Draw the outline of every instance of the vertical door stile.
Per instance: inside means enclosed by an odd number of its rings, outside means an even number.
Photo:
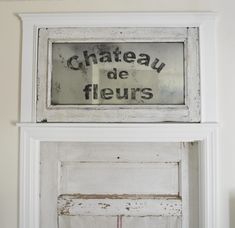
[[[181,143],[182,147],[182,159],[180,163],[181,169],[180,167],[181,184],[180,182],[181,189],[181,193],[180,193],[182,200],[182,228],[188,228],[189,226],[189,192],[188,194],[189,188],[189,183],[188,170],[189,172],[188,165],[188,156],[189,150],[188,143]]]

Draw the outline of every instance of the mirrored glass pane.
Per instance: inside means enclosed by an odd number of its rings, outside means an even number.
[[[107,43],[102,42],[98,43],[52,43],[51,91],[51,105],[90,105],[94,104],[109,105],[140,105],[144,104],[155,105],[181,105],[185,103],[184,84],[184,42],[131,42]]]

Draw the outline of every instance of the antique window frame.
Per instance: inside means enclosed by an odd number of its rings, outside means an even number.
[[[215,15],[212,13],[75,13],[51,14],[45,13],[43,14],[21,14],[19,15],[23,21],[23,34],[22,69],[22,86],[25,87],[21,89],[21,122],[27,122],[36,121],[36,95],[37,58],[38,32],[39,28],[84,27],[199,27],[199,33],[200,73],[201,109],[201,122],[215,122],[217,118],[216,115],[216,101],[215,58]],[[85,119],[79,122],[86,122]],[[154,121],[146,121],[149,122],[157,122],[156,120]],[[121,121],[113,121],[117,123]],[[136,120],[140,122],[140,119]]]
[[[217,157],[218,149],[216,90],[215,50],[215,14],[202,12],[194,13],[126,13],[57,13],[51,14],[47,13],[37,14],[24,13],[19,15],[23,22],[22,46],[21,99],[20,128],[19,195],[19,228],[39,228],[39,210],[40,174],[39,170],[40,164],[40,143],[45,141],[52,142],[163,142],[183,142],[200,141],[200,156],[199,160],[200,170],[199,176],[200,206],[200,228],[217,228],[219,225],[217,182],[218,172]],[[177,27],[192,26],[199,27],[200,33],[200,64],[201,86],[201,123],[194,124],[190,123],[172,124],[112,124],[58,123],[36,123],[36,115],[35,102],[36,94],[35,90],[36,86],[36,82],[35,77],[36,73],[37,51],[37,32],[39,27],[44,27],[101,26],[121,26],[156,26]]]
[[[170,122],[201,122],[200,86],[199,41],[198,42],[199,33],[198,28],[188,27],[138,27],[118,27],[114,26],[112,27],[93,27],[85,28],[81,27],[63,28],[59,27],[53,28],[47,28],[41,27],[38,32],[38,45],[37,72],[36,79],[37,83],[36,114],[36,121],[39,122]],[[139,42],[151,43],[154,42],[158,43],[163,42],[183,43],[183,59],[184,64],[183,68],[184,74],[184,104],[179,105],[173,104],[140,104],[133,104],[127,105],[123,104],[107,105],[98,104],[88,105],[81,104],[65,105],[55,105],[51,104],[51,99],[52,61],[52,43],[69,43],[74,42],[78,43],[87,42],[98,42],[123,43],[128,42],[132,43]],[[116,84],[111,79],[110,84]]]

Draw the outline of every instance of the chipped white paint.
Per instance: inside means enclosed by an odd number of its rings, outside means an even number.
[[[200,90],[202,95],[201,100],[201,122],[216,122],[217,118],[216,113],[216,82],[215,77],[216,73],[214,68],[215,64],[215,50],[214,46],[215,36],[215,15],[212,13],[152,13],[87,13],[41,14],[20,14],[23,21],[23,42],[22,83],[21,122],[31,122],[36,120],[36,98],[37,52],[37,36],[39,28],[83,27],[99,27],[100,29],[110,27],[116,28],[121,27],[136,27],[138,24],[138,28],[151,27],[198,27],[200,43],[199,51],[200,55]],[[183,120],[189,114],[186,108],[184,111],[181,106],[181,111],[175,110],[175,115],[165,116],[159,114],[157,110],[155,114],[150,108],[148,113],[140,110],[135,110],[129,113],[128,116],[124,115],[122,120],[119,115],[123,113],[118,110],[114,113],[116,120],[125,121],[128,119],[135,121],[144,121],[140,118],[136,120],[136,116],[146,117],[144,119],[152,119],[155,121],[162,121],[168,119],[174,119],[174,116],[181,116]],[[97,117],[100,121],[105,121],[114,119],[110,112],[103,111],[105,118]],[[82,118],[92,119],[85,110]],[[75,120],[76,117],[70,117]],[[190,82],[188,85],[193,86]]]
[[[48,223],[50,228],[56,226],[51,222],[56,221],[57,215],[57,210],[52,206],[57,204],[58,188],[57,181],[53,183],[51,179],[57,180],[58,174],[58,162],[52,162],[58,158],[55,154],[59,144],[47,143],[46,149],[51,153],[47,153],[48,163],[44,164],[44,168],[39,174],[40,156],[40,152],[43,148],[40,147],[40,142],[49,142],[53,141],[60,142],[78,142],[87,154],[91,153],[95,153],[95,146],[99,144],[101,149],[103,143],[129,143],[133,144],[143,142],[146,144],[156,142],[182,142],[199,141],[199,164],[200,168],[199,177],[199,199],[196,197],[191,197],[189,204],[197,207],[199,202],[199,226],[194,228],[216,228],[216,146],[216,126],[211,124],[124,124],[65,124],[42,124],[30,125],[21,125],[21,159],[20,186],[20,228],[30,228],[32,227],[39,228],[40,213],[46,213],[43,222]],[[44,193],[40,190],[39,185],[43,190],[43,183],[39,184],[39,179],[42,174],[45,169],[47,184],[51,189],[41,196],[41,200],[48,202],[44,207],[39,201],[39,192]],[[74,156],[75,151],[79,151],[77,159],[80,157],[85,160],[89,160],[89,155],[83,156],[81,150],[72,149],[74,155],[68,156],[67,161]],[[68,146],[64,146],[65,154],[68,154]],[[178,152],[180,147],[175,144],[172,144]],[[94,143],[91,149],[86,145]],[[146,162],[150,160],[152,156],[147,156]],[[173,153],[174,160],[178,159]],[[195,176],[191,171],[190,177]],[[63,150],[58,149],[60,155]],[[112,154],[111,159],[117,154]],[[165,149],[162,150],[166,151],[166,144],[164,144]],[[196,188],[190,187],[191,190]],[[155,152],[159,152],[158,148]],[[62,156],[65,160],[66,156]],[[157,147],[152,146],[153,149]],[[192,192],[189,194],[196,194]],[[47,209],[48,211],[42,210]]]
[[[58,216],[78,216],[82,215],[101,216],[117,216],[121,215],[130,216],[161,216],[165,217],[172,216],[181,217],[182,228],[186,228],[190,222],[193,228],[196,228],[189,215],[191,210],[198,211],[197,204],[194,205],[194,200],[190,205],[188,200],[189,186],[195,190],[194,195],[199,191],[198,186],[194,185],[198,176],[198,172],[191,169],[188,165],[189,143],[183,143],[100,143],[50,143],[46,142],[41,144],[41,157],[40,167],[41,173],[41,196],[40,200],[41,210],[41,224],[46,228],[57,226]],[[189,179],[187,173],[189,169],[197,174]],[[195,220],[198,220],[197,214],[193,214]],[[199,198],[191,194],[197,202]],[[190,163],[198,163],[198,160],[194,160]]]
[[[180,199],[139,199],[135,200],[125,199],[76,199],[75,197],[67,196],[69,197],[63,196],[59,198],[58,207],[59,215],[68,215],[72,216],[89,215],[98,216],[96,215],[116,216],[114,215],[137,216],[182,216],[182,204]]]
[[[131,28],[120,28],[114,27],[112,28],[39,28],[38,54],[37,77],[37,122],[47,121],[48,122],[162,122],[166,121],[187,122],[200,122],[201,105],[200,100],[199,54],[199,32],[198,28],[167,28],[162,27],[142,28],[137,27]],[[170,91],[164,89],[164,100],[173,100],[170,96],[175,96],[170,85],[172,85],[174,90],[180,90],[176,93],[183,93],[183,101],[179,104],[173,104],[161,102],[157,105],[156,101],[149,106],[146,101],[142,104],[135,103],[127,105],[121,103],[105,105],[101,103],[97,106],[88,104],[72,105],[52,104],[52,69],[56,70],[56,66],[52,66],[52,42],[56,43],[61,42],[65,43],[104,42],[112,43],[119,42],[132,42],[132,44],[138,42],[154,42],[159,45],[163,42],[179,42],[184,44],[184,51],[182,48],[182,59],[177,62],[177,67],[173,64],[175,61],[173,56],[165,54],[170,52],[170,50],[161,49],[152,53],[152,57],[162,53],[162,58],[169,62],[170,68],[168,69],[170,76],[160,74],[154,77],[150,83],[154,93],[161,91],[166,86]],[[67,80],[72,80],[73,77],[67,71],[62,74],[63,79],[60,83],[60,91],[67,88],[67,90],[80,91],[79,95],[76,95],[76,99],[69,102],[80,102],[84,96],[83,91],[84,83],[76,81],[72,83],[80,85],[69,89],[62,81]],[[143,82],[139,85],[132,82],[128,84],[125,81],[125,87],[142,86]],[[106,86],[110,87],[113,84],[118,87],[118,81],[109,80],[109,82]],[[181,79],[174,79],[174,76],[178,74],[178,71],[182,72]],[[176,89],[178,81],[183,81],[180,89]],[[136,74],[135,80],[142,80],[144,72],[139,79]],[[144,51],[151,52],[150,47],[145,47]],[[125,65],[119,63],[120,66],[125,69]],[[67,53],[61,53],[60,56],[64,56]],[[135,65],[133,70],[138,71]],[[69,92],[63,93],[66,97]],[[148,81],[148,73],[147,78],[143,81]],[[86,76],[86,80],[90,79]],[[68,100],[64,98],[61,100]]]

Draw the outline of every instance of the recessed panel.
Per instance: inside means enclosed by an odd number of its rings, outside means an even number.
[[[114,163],[112,162],[108,163],[102,162],[98,163],[94,162],[62,162],[60,171],[61,175],[60,184],[60,190],[61,194],[67,193],[68,194],[78,193],[91,194],[122,194],[126,193],[133,194],[139,194],[178,195],[179,190],[178,183],[179,167],[178,163]]]
[[[179,217],[168,216],[164,217],[160,216],[144,216],[140,217],[124,216],[60,216],[59,221],[59,228],[180,228],[181,226],[181,218]]]
[[[111,217],[113,216],[60,216],[58,222],[59,222],[58,227],[59,228],[117,228],[117,217],[115,216]]]
[[[164,217],[158,216],[160,217],[152,216],[146,216],[142,217],[123,217],[122,220],[122,227],[125,228],[181,228],[181,217],[175,217],[171,216],[167,217],[168,216]]]

